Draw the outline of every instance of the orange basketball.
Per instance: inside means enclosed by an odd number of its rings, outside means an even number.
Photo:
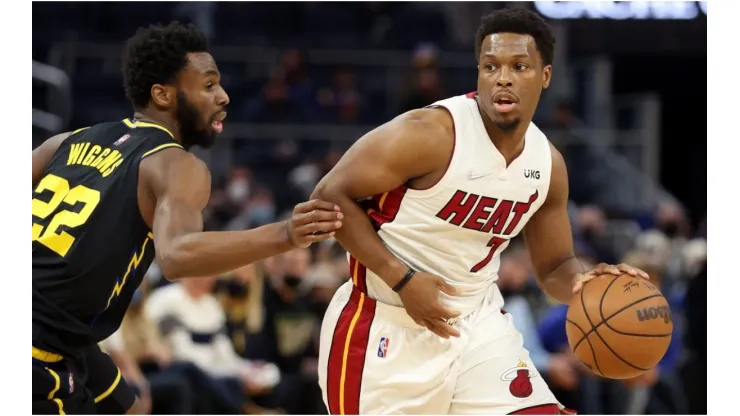
[[[574,296],[567,313],[566,330],[569,344],[577,357],[593,372],[604,377],[614,379],[626,379],[638,376],[654,367],[664,356],[670,343],[673,330],[672,316],[668,303],[658,288],[647,280],[624,274],[620,276],[603,275],[586,282],[580,292]]]

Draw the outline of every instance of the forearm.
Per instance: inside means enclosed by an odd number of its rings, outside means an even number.
[[[168,250],[164,251],[158,259],[158,263],[162,269],[165,277],[169,280],[174,280],[186,277],[197,277],[214,275],[231,271],[243,266],[290,250],[293,246],[289,239],[285,223],[273,223],[251,230],[227,232],[197,232],[184,235],[175,239]]]
[[[354,199],[340,192],[330,191],[320,184],[316,189],[311,197],[325,200],[337,204],[344,216],[342,229],[337,230],[335,237],[343,247],[363,265],[379,276],[389,287],[393,287],[401,280],[408,269],[396,256],[387,249],[373,227],[366,213]]]
[[[543,276],[538,276],[538,282],[543,291],[550,297],[566,305],[570,304],[573,293],[573,282],[576,275],[586,271],[580,261],[574,256],[573,256],[548,273]]]

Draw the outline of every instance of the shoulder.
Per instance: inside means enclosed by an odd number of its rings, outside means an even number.
[[[402,127],[410,133],[417,136],[430,137],[440,139],[449,138],[453,138],[455,133],[455,129],[453,117],[447,108],[440,106],[434,106],[410,111],[395,118],[390,122]]]
[[[410,111],[400,115],[372,131],[358,141],[359,148],[368,146],[380,151],[388,158],[396,159],[404,163],[416,160],[421,161],[430,161],[436,159],[436,155],[444,155],[444,161],[454,145],[454,123],[449,112],[443,108],[425,108]]]
[[[194,188],[208,184],[210,190],[211,174],[206,163],[193,154],[186,151],[181,147],[165,144],[155,148],[156,152],[143,159],[140,165],[140,177],[155,195],[165,192],[170,185],[181,183]]]

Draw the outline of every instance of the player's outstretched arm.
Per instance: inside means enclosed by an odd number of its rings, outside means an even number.
[[[439,290],[455,295],[455,289],[441,277],[421,272],[411,275],[409,269],[387,249],[372,226],[368,217],[357,201],[392,190],[417,178],[421,178],[446,168],[454,143],[451,121],[444,109],[423,109],[404,114],[365,135],[353,145],[334,168],[318,184],[312,196],[338,205],[345,217],[343,226],[336,234],[338,241],[360,262],[382,278],[387,285],[393,288],[407,276],[405,286],[397,289],[406,311],[418,323],[425,326],[441,337],[459,336],[459,332],[444,321],[460,313],[445,307],[439,301]],[[449,129],[439,119],[448,119]]]
[[[574,293],[578,291],[586,281],[603,274],[620,275],[624,273],[645,278],[649,278],[645,272],[625,264],[615,265],[599,264],[594,269],[587,272],[574,254],[572,232],[567,209],[569,192],[567,170],[563,156],[550,144],[553,157],[551,179],[547,200],[522,230],[529,251],[538,283],[545,293],[561,303],[569,304]]]
[[[54,155],[64,141],[70,136],[71,132],[66,132],[54,136],[48,139],[38,147],[32,151],[32,183],[34,187],[41,178],[46,168]]]
[[[140,186],[139,201],[143,216],[152,228],[158,263],[165,277],[171,281],[185,277],[209,276],[230,271],[259,260],[331,237],[341,225],[341,214],[335,205],[321,201],[311,201],[297,205],[290,220],[266,225],[252,230],[225,232],[203,232],[202,210],[206,207],[210,194],[211,176],[205,164],[191,154],[178,149],[162,151],[143,160],[140,167]],[[315,235],[316,231],[324,234]]]

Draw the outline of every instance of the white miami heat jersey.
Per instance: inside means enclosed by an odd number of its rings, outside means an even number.
[[[431,106],[446,107],[454,121],[455,141],[453,153],[448,169],[440,181],[428,190],[416,190],[402,187],[367,200],[363,205],[388,249],[412,268],[438,275],[457,288],[460,295],[455,298],[442,294],[444,304],[457,309],[464,315],[479,307],[487,293],[497,280],[501,253],[521,230],[546,199],[550,181],[552,157],[549,143],[545,135],[532,123],[527,130],[523,152],[507,167],[503,156],[488,137],[473,94],[441,100]],[[397,306],[402,305],[399,296],[381,279],[350,256],[350,269],[354,283],[359,289],[380,302]]]

